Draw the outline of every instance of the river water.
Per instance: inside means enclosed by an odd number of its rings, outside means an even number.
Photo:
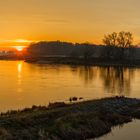
[[[78,97],[83,97],[85,100],[90,99],[100,98],[119,95],[124,95],[129,97],[133,97],[140,98],[140,69],[134,68],[124,68],[102,67],[91,67],[79,66],[57,65],[35,64],[31,64],[20,61],[0,61],[0,111],[6,111],[12,109],[20,109],[26,107],[30,107],[33,105],[46,105],[50,102],[61,101],[68,101],[69,97],[77,96]]]
[[[134,120],[133,122],[126,124],[122,127],[123,126],[119,127],[115,127],[111,130],[113,131],[107,135],[97,139],[95,140],[140,140],[140,120]]]

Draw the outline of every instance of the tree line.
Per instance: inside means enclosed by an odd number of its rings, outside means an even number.
[[[134,50],[133,48],[135,48],[133,45],[133,37],[132,33],[123,31],[118,33],[114,32],[110,34],[104,36],[103,41],[103,45],[99,45],[88,43],[74,43],[58,41],[43,41],[36,43],[32,43],[27,49],[28,54],[31,56],[37,56],[35,57],[44,56],[52,56],[61,57],[59,56],[78,58],[83,58],[86,60],[90,58],[94,58],[113,59],[118,59],[120,60],[125,59],[126,55],[125,52],[129,53],[130,57],[132,57]]]

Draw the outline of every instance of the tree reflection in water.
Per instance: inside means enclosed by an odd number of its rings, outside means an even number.
[[[131,84],[133,80],[134,74],[136,70],[136,69],[131,68],[117,67],[102,67],[84,66],[78,66],[54,65],[39,65],[39,67],[37,67],[33,65],[31,69],[31,70],[33,69],[38,71],[38,69],[43,71],[41,72],[48,74],[48,75],[53,74],[54,76],[59,74],[65,77],[66,78],[69,72],[69,69],[73,74],[75,76],[79,76],[82,81],[84,81],[84,86],[96,87],[101,88],[99,87],[104,88],[100,90],[104,93],[107,93],[109,96],[110,94],[115,96],[118,95],[123,96],[121,95],[128,96],[129,96],[131,92]],[[77,78],[75,77],[74,77],[75,79]],[[45,76],[46,78],[46,75]]]
[[[130,94],[131,86],[131,82],[134,76],[134,70],[130,68],[116,67],[108,67],[104,68],[100,68],[100,77],[103,83],[105,89],[108,93],[112,93],[117,95],[119,94],[120,95],[128,96]]]
[[[92,80],[95,79],[97,75],[98,71],[98,68],[97,67],[83,66],[71,66],[71,69],[74,74],[78,74],[82,79],[86,85],[90,84],[94,81]]]
[[[101,81],[98,83],[102,85],[100,86],[104,88],[104,92],[110,93],[112,95],[129,96],[129,95],[131,91],[131,81],[133,80],[134,74],[134,69],[130,68],[118,67],[101,67],[79,66],[71,66],[71,69],[74,74],[79,75],[86,85],[88,85],[95,81],[96,83],[97,81],[95,80]]]

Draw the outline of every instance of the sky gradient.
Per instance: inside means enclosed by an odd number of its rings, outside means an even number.
[[[133,32],[136,44],[140,42],[140,0],[5,0],[0,2],[0,46],[7,46],[7,44],[14,45],[8,40],[12,40],[23,39],[32,41],[49,40],[58,40],[76,42],[85,42],[87,41],[93,43],[102,43],[102,39],[104,35],[114,31],[118,32],[123,30]]]

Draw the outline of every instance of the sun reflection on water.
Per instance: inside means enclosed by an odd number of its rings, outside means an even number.
[[[17,90],[18,92],[22,92],[21,83],[22,85],[22,74],[21,76],[22,72],[22,68],[23,62],[19,61],[21,62],[18,62],[17,66],[18,76],[18,86]]]

